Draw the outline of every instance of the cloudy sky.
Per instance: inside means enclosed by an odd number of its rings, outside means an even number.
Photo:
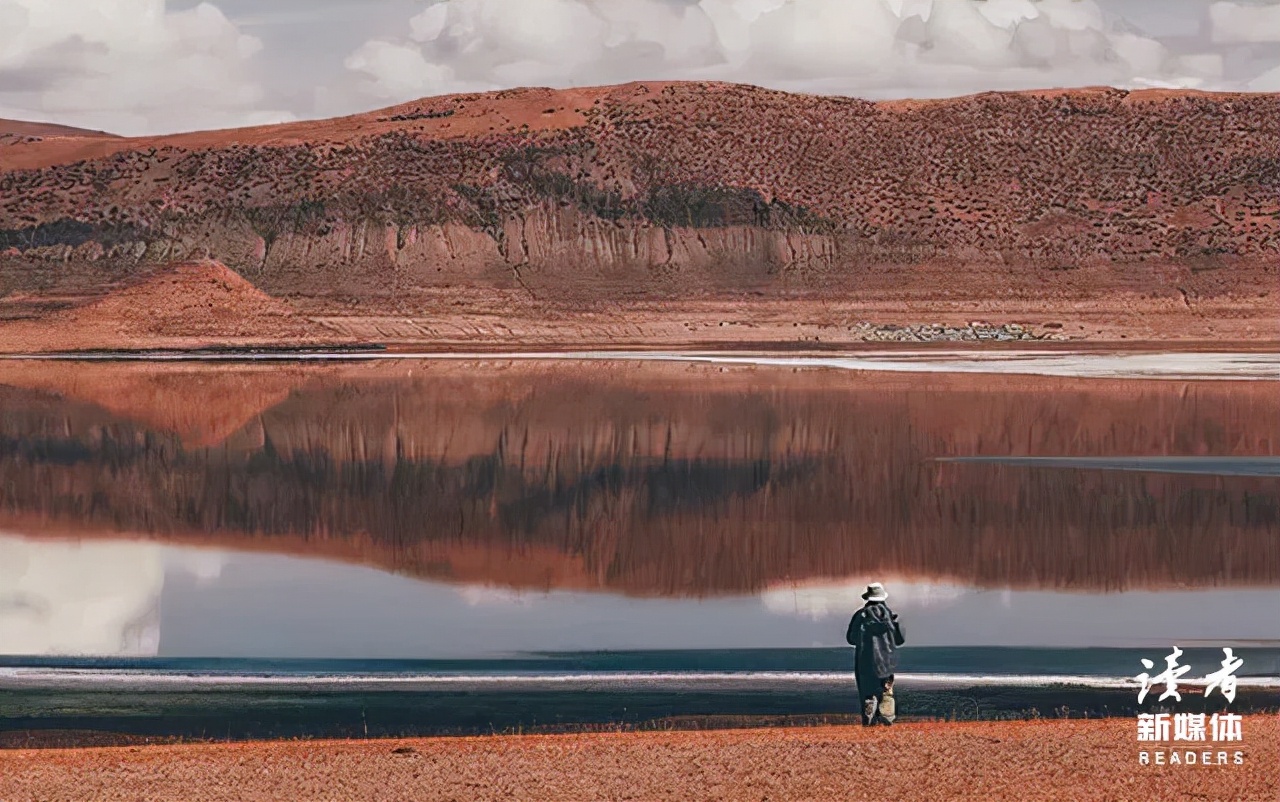
[[[1280,0],[567,0],[0,0],[0,117],[48,121],[131,134],[256,124],[369,110],[426,95],[527,85],[556,86],[590,85],[640,79],[721,79],[795,90],[878,98],[943,96],[995,89],[1105,84],[1126,87],[1175,86],[1217,90],[1280,91]]]

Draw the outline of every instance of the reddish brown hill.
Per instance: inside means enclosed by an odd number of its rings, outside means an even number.
[[[710,83],[638,83],[561,91],[533,89],[431,98],[364,115],[275,126],[136,139],[63,139],[15,144],[0,151],[0,277],[7,289],[58,291],[92,285],[142,265],[210,252],[273,295],[294,300],[318,315],[385,318],[348,330],[365,337],[443,338],[407,318],[487,310],[504,319],[547,319],[549,309],[618,302],[709,300],[749,311],[755,301],[807,299],[791,315],[808,322],[829,302],[848,303],[852,318],[953,319],[980,311],[1010,320],[1073,321],[1097,313],[1080,334],[1272,338],[1280,323],[1275,256],[1280,240],[1280,96],[1105,89],[986,94],[948,100],[877,103]]]
[[[7,137],[20,138],[68,137],[90,137],[117,138],[116,135],[101,131],[83,129],[46,122],[0,119],[0,143]]]
[[[321,327],[295,315],[287,305],[261,291],[222,264],[211,260],[171,265],[145,275],[86,304],[65,309],[35,320],[22,320],[0,324],[0,340],[3,350],[29,352],[102,349],[133,349],[147,347],[196,347],[204,345],[241,345],[282,342],[299,344],[338,340]]]

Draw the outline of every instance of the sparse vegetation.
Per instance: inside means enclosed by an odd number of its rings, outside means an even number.
[[[162,146],[128,147],[97,158],[0,172],[0,250],[72,264],[104,257],[125,264],[153,253],[152,243],[219,254],[253,251],[241,238],[250,231],[267,242],[271,260],[300,267],[299,258],[316,259],[316,242],[341,226],[347,240],[319,248],[346,271],[391,258],[367,244],[366,224],[396,227],[395,249],[406,250],[413,227],[458,224],[486,234],[497,247],[493,257],[516,265],[555,252],[557,266],[575,252],[601,273],[634,268],[633,276],[680,275],[691,266],[731,279],[767,264],[771,275],[823,287],[865,286],[865,265],[916,265],[951,260],[1049,276],[1043,290],[1075,280],[1076,267],[1105,262],[1125,286],[1156,280],[1147,265],[1174,262],[1195,268],[1202,297],[1221,295],[1243,285],[1280,246],[1280,100],[1267,95],[1139,97],[1120,90],[986,95],[956,100],[898,105],[800,95],[726,84],[675,84],[653,93],[619,88],[575,104],[517,91],[421,102],[369,117],[369,132],[307,142],[247,139],[217,147],[176,136]],[[702,231],[739,227],[778,235],[683,245]],[[505,231],[513,224],[541,248],[508,248]],[[414,122],[448,116],[451,134],[439,138]],[[570,105],[584,114],[560,128],[545,116]],[[638,232],[655,226],[679,232],[657,247]],[[468,270],[488,270],[490,257],[476,253]],[[296,250],[277,248],[284,233],[296,235]],[[429,256],[406,251],[410,265]],[[104,247],[69,253],[90,241]],[[10,277],[20,287],[29,270]]]

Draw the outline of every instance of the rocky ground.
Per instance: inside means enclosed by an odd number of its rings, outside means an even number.
[[[964,342],[993,341],[1000,342],[1042,340],[1066,341],[1068,336],[1058,333],[1034,333],[1015,323],[996,325],[980,322],[972,322],[962,326],[951,326],[939,324],[905,325],[880,325],[860,323],[850,328],[855,338],[868,342]]]

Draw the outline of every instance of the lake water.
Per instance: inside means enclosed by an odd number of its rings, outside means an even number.
[[[173,674],[299,677],[578,676],[759,675],[764,686],[790,675],[832,679],[845,671],[844,629],[867,581],[884,581],[909,637],[902,671],[911,676],[1127,678],[1177,643],[1196,657],[1195,676],[1217,668],[1223,645],[1249,656],[1243,673],[1263,681],[1280,673],[1280,393],[1273,379],[1194,378],[1033,375],[1018,367],[1001,375],[895,368],[878,371],[822,363],[645,359],[467,358],[233,362],[0,362],[0,655],[0,682]]]

